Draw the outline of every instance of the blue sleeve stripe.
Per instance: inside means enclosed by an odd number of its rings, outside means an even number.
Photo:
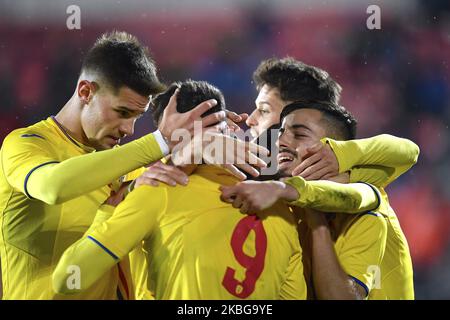
[[[375,208],[371,210],[368,211],[373,211],[378,209],[381,204],[381,198],[379,193],[377,189],[373,186],[371,184],[360,181],[357,183],[361,183],[366,185],[370,187],[374,192],[377,198],[377,204]]]
[[[362,286],[366,293],[366,298],[369,294],[369,290],[367,286],[361,281],[355,277],[354,277],[350,275],[349,275],[352,280],[353,280],[358,284],[361,286]]]
[[[20,136],[25,138],[29,137],[37,137],[45,140],[45,138],[37,134],[24,134]]]
[[[106,252],[115,259],[118,260],[119,260],[119,258],[107,248],[102,244],[94,238],[91,236],[89,236],[87,237],[98,245]]]
[[[375,212],[369,211],[370,212],[366,212],[361,215],[371,215],[376,217],[380,217],[380,216],[379,214]]]
[[[43,166],[54,163],[60,163],[57,161],[48,161],[50,162],[46,162],[39,165],[30,170],[26,176],[24,182],[24,191],[27,197],[31,199],[35,199],[28,193],[27,188],[27,183],[30,176],[35,170]]]

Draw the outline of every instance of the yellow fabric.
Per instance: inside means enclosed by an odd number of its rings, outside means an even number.
[[[379,203],[379,196],[374,192],[375,188],[372,188],[368,185],[362,183],[348,184],[342,184],[324,180],[308,181],[301,177],[297,176],[286,179],[285,183],[294,187],[299,194],[299,198],[295,201],[289,202],[289,205],[301,207],[306,207],[326,212],[335,212],[336,208],[340,208],[343,212],[352,213],[359,213],[365,211],[378,209]]]
[[[351,216],[344,214],[337,214],[335,219],[331,223],[335,244],[335,250],[342,268],[347,274],[363,283],[368,294],[367,299],[376,299],[382,286],[380,275],[385,271],[383,264],[383,258],[385,253],[387,234],[388,233],[386,219],[383,215],[373,212],[355,216]]]
[[[4,299],[56,299],[67,298],[56,294],[52,289],[51,276],[55,265],[64,251],[81,237],[91,224],[99,205],[110,195],[109,183],[117,183],[117,177],[141,166],[163,155],[153,135],[109,151],[96,152],[67,136],[53,120],[49,118],[29,127],[15,130],[5,138],[0,153],[0,226],[0,252],[1,256]],[[111,270],[91,290],[69,297],[76,299],[116,299],[117,277],[117,270]],[[35,167],[54,161],[58,163],[44,165],[29,174]],[[25,195],[25,181],[28,174],[26,188],[33,200]]]
[[[191,175],[189,185],[172,187],[163,185],[159,187],[139,186],[116,208],[114,216],[89,235],[119,258],[126,256],[144,237],[149,271],[148,278],[149,290],[155,293],[155,299],[236,299],[241,293],[246,293],[248,299],[306,299],[306,289],[301,261],[301,249],[299,245],[295,219],[287,207],[280,203],[264,212],[261,220],[241,214],[229,204],[220,201],[220,193],[218,189],[221,184],[232,185],[238,181],[223,169],[205,165],[198,168],[195,174]],[[250,283],[245,285],[245,290],[236,283],[230,287],[234,277],[239,281],[244,281],[246,269],[239,263],[235,254],[241,259],[241,254],[251,261],[253,256],[259,261],[251,267],[262,267],[252,290]],[[236,238],[254,228],[239,246],[234,243],[234,252],[231,246],[232,234]],[[264,234],[266,234],[267,251],[264,256]],[[88,272],[100,275],[96,269]],[[227,290],[222,283],[226,277]],[[231,274],[225,277],[228,267]],[[66,263],[73,263],[69,258]]]
[[[370,292],[368,299],[414,299],[412,262],[407,242],[396,216],[389,204],[387,196],[383,189],[373,189],[363,183],[351,184],[341,184],[325,181],[306,181],[301,177],[290,178],[287,183],[296,188],[300,196],[299,200],[289,203],[300,207],[307,207],[326,212],[338,212],[337,216],[332,225],[337,256],[344,270],[350,275],[364,283]],[[310,244],[307,233],[300,233],[300,243]],[[367,210],[371,207],[377,209],[366,213],[349,215],[343,213],[357,213]],[[302,247],[306,256],[310,256],[309,244]],[[306,279],[309,284],[311,279]],[[375,277],[376,273],[380,277]]]
[[[130,252],[129,257],[131,270],[132,280],[133,285],[135,289],[135,294],[136,300],[154,300],[154,295],[149,290],[147,286],[148,276],[148,267],[146,259],[146,253],[143,247],[143,243],[139,243],[137,247]]]
[[[402,230],[398,219],[394,211],[389,204],[387,195],[384,190],[380,190],[382,198],[380,210],[386,218],[387,226],[387,239],[385,252],[382,263],[381,272],[381,290],[376,290],[373,296],[374,299],[406,299],[410,300],[414,299],[413,265],[407,240]]]
[[[413,166],[417,161],[419,153],[419,148],[416,144],[409,140],[386,134],[382,134],[377,136],[365,139],[342,141],[338,141],[331,139],[325,139],[333,150],[338,160],[340,173],[348,171],[356,166],[375,165],[386,167],[386,170],[389,174],[389,178],[381,183],[377,182],[378,177],[374,177],[375,181],[370,179],[365,181],[380,187],[384,187],[394,180]],[[358,177],[354,178],[351,173],[350,181],[355,182],[360,181]]]

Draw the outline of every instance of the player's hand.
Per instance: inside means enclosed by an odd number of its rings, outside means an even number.
[[[227,114],[223,111],[217,112],[202,118],[201,115],[216,105],[217,105],[217,101],[213,99],[202,102],[189,112],[183,113],[179,113],[176,108],[177,103],[176,101],[179,90],[178,88],[171,97],[167,106],[164,111],[161,121],[158,128],[162,135],[165,139],[171,151],[176,144],[180,141],[174,139],[172,135],[176,129],[186,129],[192,136],[194,131],[194,122],[200,122],[202,128],[208,127],[218,122],[225,120]]]
[[[226,120],[228,128],[233,132],[237,132],[241,130],[243,130],[239,127],[238,123],[244,123],[248,117],[248,113],[244,113],[238,114],[232,111],[227,110],[226,113]]]
[[[255,168],[263,168],[268,165],[260,158],[256,155],[269,155],[268,149],[251,142],[246,142],[212,130],[205,130],[200,134],[196,134],[191,141],[179,143],[174,149],[172,156],[172,162],[177,166],[206,163],[222,166],[228,170],[239,179],[243,180],[247,177],[239,170],[241,170],[255,177],[259,176],[259,171]]]
[[[232,186],[222,186],[219,188],[221,192],[221,200],[228,203],[231,203],[234,208],[239,208],[241,213],[248,214],[255,214],[272,206],[279,200],[283,200],[292,201],[298,198],[298,193],[295,188],[282,182],[276,181],[256,182],[258,181],[244,181]]]
[[[188,175],[175,166],[162,163],[161,161],[157,161],[145,170],[143,174],[136,179],[134,189],[141,185],[158,186],[160,182],[166,184],[170,186],[175,186],[176,184],[183,185],[187,185],[188,181]]]
[[[110,196],[107,198],[103,204],[105,204],[110,205],[115,207],[119,205],[124,198],[127,191],[128,185],[129,187],[130,182],[123,182],[120,187],[117,191],[111,190]]]
[[[307,180],[325,180],[331,177],[339,175],[339,164],[336,156],[328,144],[323,144],[320,142],[307,149],[307,157],[293,170],[292,175],[295,176],[300,176]]]
[[[324,213],[321,212],[313,209],[305,208],[304,214],[303,216],[306,221],[309,228],[314,231],[315,230],[321,227],[324,227],[329,228],[329,224]]]

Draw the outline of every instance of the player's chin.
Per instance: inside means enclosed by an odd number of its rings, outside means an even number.
[[[280,164],[282,165],[278,165],[278,174],[279,178],[281,178],[292,177],[293,167],[286,164]]]

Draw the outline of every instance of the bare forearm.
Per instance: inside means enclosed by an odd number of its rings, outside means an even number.
[[[334,246],[329,229],[324,226],[320,226],[312,231],[312,271],[314,287],[318,299],[323,300],[358,300],[362,298],[355,287],[354,283],[344,271],[340,265],[334,249]]]

